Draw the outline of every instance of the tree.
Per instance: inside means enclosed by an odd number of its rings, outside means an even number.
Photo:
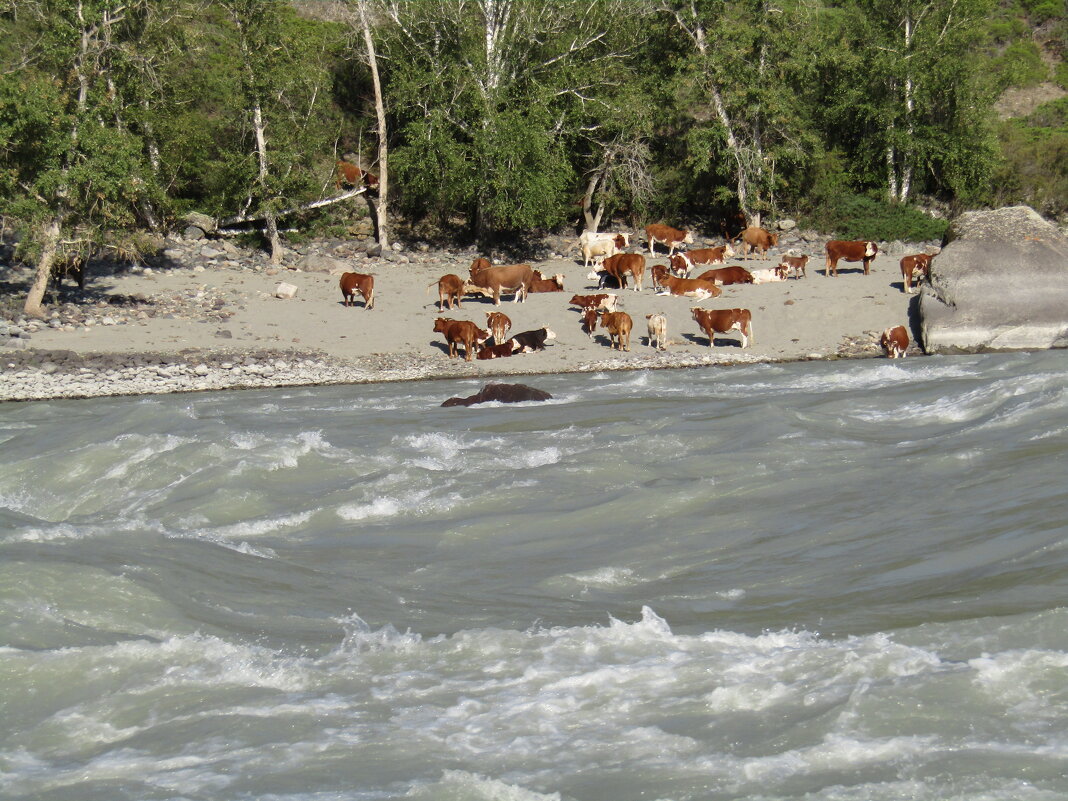
[[[25,314],[42,317],[44,296],[54,263],[66,253],[87,252],[102,245],[121,246],[138,227],[138,207],[151,196],[154,180],[142,140],[128,118],[130,108],[120,99],[136,76],[112,68],[126,47],[135,42],[145,18],[158,8],[154,0],[57,0],[24,4],[0,17],[0,38],[14,34],[27,48],[6,51],[0,86],[0,211],[21,221],[27,235],[22,241],[23,257],[36,259],[36,275],[24,305]]]

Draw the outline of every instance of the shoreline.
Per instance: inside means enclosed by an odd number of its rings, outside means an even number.
[[[612,290],[635,321],[629,353],[610,349],[606,333],[584,334],[570,296],[598,292],[579,261],[566,251],[570,240],[558,236],[532,265],[547,275],[563,274],[565,292],[531,294],[521,305],[468,296],[459,309],[437,311],[436,280],[446,272],[466,276],[475,251],[432,251],[424,245],[371,257],[352,242],[315,243],[288,251],[282,266],[271,266],[262,253],[241,250],[227,242],[169,240],[159,257],[94,273],[83,297],[64,287],[45,321],[24,320],[10,309],[33,274],[28,268],[6,267],[6,320],[0,317],[0,402],[446,379],[505,380],[529,376],[625,370],[672,369],[879,357],[878,332],[891,325],[908,324],[910,302],[918,296],[902,292],[896,252],[916,252],[925,246],[890,243],[865,277],[859,265],[846,265],[837,279],[823,276],[820,238],[793,232],[767,259],[728,260],[751,269],[767,269],[786,252],[810,254],[808,277],[769,284],[725,286],[721,297],[702,302],[653,294],[647,270],[643,291]],[[471,320],[483,328],[488,311],[502,311],[513,319],[511,334],[548,325],[558,336],[544,351],[485,361],[448,358],[444,341],[431,330],[437,316]],[[716,335],[713,347],[690,317],[690,307],[752,309],[755,341],[744,351],[734,334]],[[337,274],[347,270],[375,275],[375,309],[342,306]],[[668,314],[669,349],[659,352],[646,345],[644,314],[658,311]],[[295,298],[278,299],[273,292],[281,281],[297,286]],[[647,263],[666,263],[665,255],[646,256]]]

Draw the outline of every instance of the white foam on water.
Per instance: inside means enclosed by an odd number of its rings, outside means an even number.
[[[1029,650],[1013,650],[993,655],[985,655],[969,660],[968,664],[975,671],[974,680],[975,686],[997,703],[1011,707],[1020,714],[1041,719],[1051,715],[1059,718],[1064,715],[1064,709],[1059,710],[1049,705],[1050,688],[1068,688],[1068,653],[1061,651]],[[1062,703],[1068,703],[1068,696],[1063,691],[1057,694],[1063,696]]]
[[[414,515],[439,514],[447,511],[465,502],[462,497],[456,493],[434,497],[435,490],[412,490],[392,496],[383,495],[364,502],[345,504],[339,507],[335,513],[341,518],[349,521],[369,520]]]
[[[405,797],[417,801],[561,801],[561,795],[557,793],[540,793],[500,780],[486,777],[477,773],[459,770],[445,770],[439,782],[421,783],[412,787]]]
[[[161,437],[135,434],[127,434],[116,437],[111,446],[121,460],[103,473],[103,479],[125,478],[131,470],[161,455],[175,450],[181,446],[195,441],[189,438],[167,435]],[[128,450],[131,445],[135,450]],[[85,467],[83,463],[82,468],[84,473]]]
[[[565,574],[562,578],[580,585],[585,589],[591,586],[599,588],[622,587],[634,586],[643,583],[644,579],[637,575],[633,569],[626,567],[612,567],[608,566],[583,573]]]

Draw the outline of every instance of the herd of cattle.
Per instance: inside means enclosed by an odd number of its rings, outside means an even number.
[[[742,258],[748,261],[752,253],[763,259],[778,242],[778,234],[750,226],[718,248],[682,249],[694,241],[692,232],[654,223],[645,229],[649,256],[655,256],[657,244],[667,249],[668,264],[653,263],[650,268],[652,287],[658,294],[693,298],[699,301],[720,296],[724,285],[764,283],[804,278],[809,257],[784,255],[773,268],[751,270],[738,265],[716,267],[737,254],[732,245],[740,244]],[[491,297],[496,308],[503,294],[511,294],[515,303],[523,302],[530,292],[563,292],[564,275],[545,276],[527,264],[496,266],[481,256],[472,263],[467,280],[449,273],[427,287],[428,292],[437,285],[439,313],[461,307],[461,299],[471,296]],[[557,335],[546,326],[507,337],[512,321],[501,311],[486,312],[486,329],[470,321],[440,317],[435,320],[433,331],[443,336],[450,358],[458,358],[462,346],[465,360],[500,358],[543,349]],[[641,293],[646,271],[646,256],[639,252],[628,252],[629,233],[582,233],[576,245],[582,255],[584,267],[594,266],[587,278],[600,290],[610,286]],[[629,352],[634,319],[618,308],[619,295],[603,292],[573,296],[569,303],[580,311],[582,329],[591,339],[598,328],[606,331],[611,348]],[[693,306],[690,315],[713,347],[715,335],[736,332],[744,349],[753,341],[752,314],[748,308],[714,309]],[[878,252],[876,242],[833,240],[826,243],[825,275],[837,278],[839,261],[862,263],[865,276]],[[374,276],[347,271],[339,279],[344,305],[354,305],[357,293],[363,297],[366,310],[374,307]],[[914,284],[930,276],[931,255],[915,254],[900,259],[904,293],[912,293]],[[882,333],[881,344],[888,358],[904,357],[910,341],[905,326],[895,326]],[[667,347],[665,314],[646,314],[648,344],[660,351]]]

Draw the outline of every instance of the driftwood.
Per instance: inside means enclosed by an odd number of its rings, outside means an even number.
[[[232,227],[252,222],[265,221],[266,215],[262,214],[254,215],[240,214],[219,220],[197,212],[193,212],[183,216],[183,221],[192,226],[199,228],[207,234],[214,234],[220,236],[231,236],[247,232],[241,229],[233,230],[225,230]],[[358,187],[334,196],[317,200],[277,212],[274,217],[279,218],[296,212],[318,208],[341,202],[366,192],[366,187]]]

